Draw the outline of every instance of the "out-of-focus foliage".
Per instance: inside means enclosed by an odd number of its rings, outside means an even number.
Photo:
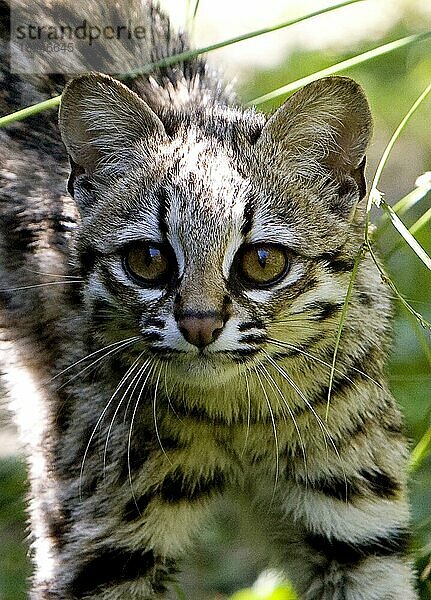
[[[3,459],[0,464],[0,600],[23,600],[25,596],[25,579],[29,574],[29,566],[26,558],[24,496],[27,489],[25,468],[21,461],[13,459]]]

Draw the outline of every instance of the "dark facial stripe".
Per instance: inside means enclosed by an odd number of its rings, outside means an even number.
[[[160,496],[165,502],[174,503],[184,500],[191,502],[203,497],[222,491],[225,485],[225,474],[220,468],[215,468],[211,474],[207,476],[200,475],[195,478],[193,476],[186,476],[184,472],[178,467],[174,472],[165,477],[160,489]]]
[[[153,342],[162,341],[163,337],[160,333],[156,332],[151,332],[143,331],[145,332],[141,332],[141,336],[145,341],[149,342]]]
[[[374,303],[372,295],[364,291],[362,291],[358,293],[358,298],[361,304],[368,308],[373,306]]]
[[[160,231],[165,235],[168,231],[167,219],[167,215],[169,204],[169,198],[167,193],[165,189],[161,188],[158,192],[157,196],[159,200],[158,215],[158,222]]]
[[[325,332],[319,334],[312,337],[302,344],[294,345],[289,350],[275,353],[273,356],[274,359],[280,359],[288,357],[292,358],[298,356],[303,356],[304,352],[308,352],[315,345],[324,340],[327,336]],[[320,349],[319,351],[319,357],[320,355]]]
[[[145,319],[144,326],[147,327],[157,327],[161,329],[165,327],[166,323],[166,321],[160,318],[154,317],[149,317]]]
[[[265,328],[265,324],[260,320],[256,320],[254,321],[250,321],[241,323],[238,327],[238,331],[241,332],[247,331],[251,329],[263,329]]]
[[[335,273],[344,272],[351,272],[354,266],[354,261],[350,259],[337,259],[339,260],[334,260],[329,263],[328,262],[327,268],[333,272]]]
[[[88,277],[94,269],[97,254],[95,250],[87,245],[78,247],[78,257],[80,269],[80,273],[83,278]]]
[[[308,311],[310,310],[315,311],[314,319],[321,321],[332,317],[338,313],[343,307],[343,303],[329,302],[314,302],[308,305],[303,309]]]
[[[251,231],[253,225],[254,211],[252,200],[249,195],[247,196],[243,216],[243,222],[241,232],[244,237]]]
[[[141,518],[143,513],[147,507],[153,496],[148,493],[143,495],[136,499],[132,499],[127,502],[124,508],[123,514],[123,518],[126,523],[132,522]]]
[[[84,564],[76,575],[71,585],[71,590],[74,597],[80,598],[84,596],[89,595],[105,587],[121,584],[126,581],[130,581],[144,577],[154,570],[155,560],[153,552],[128,551],[124,549],[114,549],[108,548],[99,551],[97,555]]]
[[[244,348],[233,351],[226,352],[231,358],[233,362],[240,364],[246,362],[251,358],[255,356],[260,352],[260,348]]]
[[[266,335],[262,334],[248,334],[239,339],[240,344],[241,343],[256,344],[261,344],[265,342],[267,338],[266,339]]]
[[[325,253],[320,255],[315,259],[325,262],[325,267],[331,271],[335,273],[342,272],[348,272],[352,270],[354,265],[354,260],[341,256],[341,251],[337,251],[333,253]]]
[[[169,359],[175,356],[181,355],[182,354],[186,354],[186,351],[172,348],[168,346],[151,346],[151,352],[157,355],[161,359]]]
[[[382,536],[359,542],[350,542],[327,537],[327,536],[319,534],[307,534],[306,541],[314,551],[324,554],[329,561],[335,561],[342,565],[352,565],[361,561],[371,556],[379,557],[405,554],[408,548],[410,537],[409,533],[406,529],[400,528],[388,532],[386,536]]]
[[[361,381],[369,381],[365,374],[358,370],[351,368],[344,374],[342,373],[337,373],[334,378],[331,390],[331,398],[347,392]],[[313,406],[317,406],[322,403],[327,402],[329,390],[329,386],[325,385],[315,393],[310,400]]]

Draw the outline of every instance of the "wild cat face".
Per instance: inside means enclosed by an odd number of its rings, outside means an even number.
[[[342,303],[345,291],[325,266],[353,241],[357,227],[356,203],[364,195],[363,156],[371,127],[367,104],[359,87],[348,79],[325,80],[296,95],[266,122],[263,116],[229,109],[213,108],[157,116],[140,98],[110,77],[92,74],[73,80],[63,95],[59,126],[72,162],[71,190],[80,209],[82,221],[77,240],[77,256],[86,279],[85,295],[95,326],[105,343],[129,336],[137,336],[139,350],[170,365],[171,378],[210,385],[235,376],[239,369],[265,359],[278,324],[296,314],[312,318],[325,307]],[[286,327],[284,335],[299,343],[311,330]]]

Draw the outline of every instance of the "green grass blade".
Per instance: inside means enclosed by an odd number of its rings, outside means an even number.
[[[369,214],[373,203],[379,206],[381,202],[381,194],[378,190],[378,186],[381,174],[385,166],[394,145],[399,136],[413,115],[423,102],[431,91],[431,82],[414,103],[401,122],[389,142],[383,154],[375,173],[369,196],[367,208],[367,213]]]
[[[431,221],[431,208],[429,208],[408,230],[411,235],[414,236],[426,225]],[[393,248],[386,252],[384,256],[386,260],[392,256],[396,252],[404,246],[403,241],[398,242]]]
[[[375,254],[372,248],[370,240],[367,237],[365,244],[367,250],[370,254],[374,262],[380,273],[382,279],[390,288],[395,295],[398,300],[402,305],[419,323],[424,329],[431,331],[431,323],[426,320],[423,316],[414,309],[398,290],[393,282],[383,269],[379,263]]]
[[[270,27],[260,29],[213,44],[196,49],[190,50],[174,55],[165,58],[159,61],[145,65],[138,70],[129,72],[125,77],[138,76],[150,72],[155,68],[169,66],[173,64],[194,58],[202,54],[208,53],[240,42],[280,30],[328,12],[351,5],[365,0],[348,0],[343,2],[308,13],[304,15],[278,24]]]
[[[425,32],[427,33],[411,35],[380,46],[333,65],[317,72],[309,75],[279,88],[252,100],[248,101],[247,105],[259,105],[278,97],[292,93],[305,85],[323,77],[330,76],[383,55],[394,51],[400,48],[408,46],[423,40],[431,36],[431,32]]]
[[[25,119],[49,108],[57,107],[60,103],[61,96],[57,96],[28,107],[2,117],[0,117],[0,127],[3,127],[13,122]]]
[[[360,262],[364,255],[364,247],[362,246],[356,257],[349,282],[338,326],[336,339],[332,359],[329,382],[325,420],[327,423],[329,414],[330,401],[336,367],[336,362],[343,328],[346,317],[351,296],[359,267]]]
[[[196,18],[197,14],[199,8],[200,0],[196,0],[195,6],[193,11],[192,18],[193,22]]]
[[[409,230],[404,224],[391,207],[386,202],[381,199],[380,202],[380,206],[387,212],[392,223],[408,245],[412,248],[416,255],[420,258],[427,268],[431,270],[431,258],[422,247]],[[431,211],[426,211],[430,213],[430,214],[425,221],[431,218]]]
[[[285,28],[328,12],[360,2],[365,0],[346,0],[346,1],[312,12],[302,16],[276,25],[271,27],[261,29],[251,32],[217,43],[196,49],[183,52],[143,66],[138,70],[129,72],[122,77],[125,78],[137,77],[142,74],[148,73],[155,69],[172,65],[227,46]],[[15,121],[24,119],[45,110],[59,105],[61,96],[57,96],[50,99],[5,116],[0,118],[0,127],[3,127]],[[199,1],[197,0],[195,6],[195,13],[198,9]]]
[[[415,447],[412,451],[410,457],[409,465],[411,470],[417,469],[423,461],[427,454],[431,443],[431,425],[421,438]]]
[[[416,222],[409,228],[409,232],[413,235],[414,235],[420,231],[427,223],[431,221],[431,208],[429,208],[422,216],[418,218]]]
[[[422,175],[417,179],[415,184],[416,188],[411,192],[401,199],[392,207],[395,212],[400,216],[409,210],[427,194],[431,189],[431,172],[427,172]]]
[[[400,217],[406,213],[425,197],[431,190],[431,172],[427,172],[420,176],[416,181],[416,188],[414,189],[392,206],[393,211]],[[377,229],[374,234],[374,239],[378,239],[386,230],[390,220],[388,215],[385,211],[381,216]],[[417,229],[413,229],[416,224],[409,228],[410,233],[415,234],[422,226]],[[399,248],[395,248],[389,252],[391,253]]]

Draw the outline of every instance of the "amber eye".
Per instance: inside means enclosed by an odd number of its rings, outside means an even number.
[[[243,279],[249,284],[253,284],[259,287],[277,283],[287,272],[289,265],[289,261],[285,247],[273,244],[255,244],[247,247],[240,253],[239,262],[239,266]]]
[[[124,267],[129,276],[130,276],[139,283],[150,285],[165,283],[169,278],[173,270],[172,259],[168,250],[156,244],[142,242],[129,247],[125,252],[123,256]]]

